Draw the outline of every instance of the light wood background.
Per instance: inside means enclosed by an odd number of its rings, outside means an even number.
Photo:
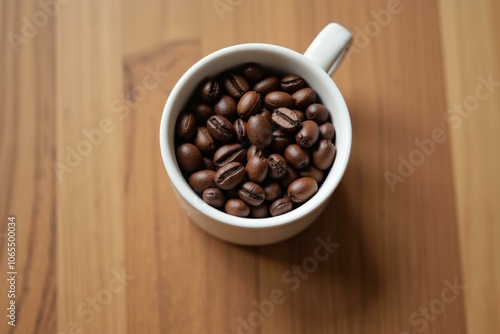
[[[287,299],[251,333],[418,333],[500,333],[500,247],[497,240],[500,235],[500,149],[500,94],[498,87],[470,113],[464,113],[455,128],[445,120],[451,107],[472,98],[481,77],[500,81],[499,2],[492,0],[401,1],[401,12],[392,15],[387,25],[376,24],[372,11],[386,10],[392,1],[379,0],[293,1],[236,0],[138,1],[65,0],[53,17],[41,13],[43,7],[37,0],[0,1],[0,214],[0,333],[238,333],[239,318],[246,319],[256,310],[253,302],[267,300],[274,288],[283,290]],[[333,20],[344,25],[356,35],[354,49],[333,78],[344,95],[351,112],[354,136],[350,167],[326,211],[314,225],[289,241],[266,247],[240,247],[215,240],[188,222],[178,206],[160,158],[157,133],[163,105],[174,83],[186,69],[203,56],[222,47],[245,42],[275,43],[303,52],[322,27]],[[447,140],[392,192],[383,176],[386,171],[397,172],[400,155],[407,158],[417,147],[414,141],[428,139],[435,128],[445,129]],[[330,236],[341,247],[293,292],[282,280],[282,274],[313,253],[317,238]],[[5,315],[7,304],[7,266],[6,225],[8,215],[17,216],[17,327],[8,326]],[[447,281],[468,285],[465,291],[429,320],[417,314],[438,304]],[[71,149],[89,151],[58,179],[53,164],[65,163]],[[84,133],[102,126],[109,131],[96,144],[86,148]],[[152,71],[158,71],[157,87],[149,90],[140,89]],[[130,277],[116,288],[116,276],[123,271]],[[219,16],[213,3],[224,3],[228,11]],[[11,45],[12,32],[24,37],[15,48]],[[359,30],[371,29],[371,37],[362,39]],[[38,27],[26,27],[35,19]]]

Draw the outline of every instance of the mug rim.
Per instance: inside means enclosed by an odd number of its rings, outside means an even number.
[[[263,43],[246,43],[226,47],[213,52],[199,60],[184,73],[171,90],[164,107],[160,125],[160,148],[164,166],[173,186],[180,196],[200,213],[216,221],[227,225],[252,229],[261,228],[269,228],[281,226],[295,222],[322,206],[331,196],[343,177],[349,160],[352,142],[352,130],[349,112],[342,94],[331,77],[314,62],[302,54],[288,48],[276,45]],[[194,191],[189,185],[180,170],[175,155],[175,144],[173,151],[169,142],[169,134],[167,130],[170,122],[176,122],[177,113],[171,108],[187,83],[192,80],[200,81],[204,78],[196,78],[196,73],[221,56],[248,51],[260,51],[274,54],[303,63],[317,77],[325,84],[329,86],[328,90],[333,94],[333,98],[341,107],[340,113],[344,114],[342,126],[345,131],[346,142],[343,155],[339,158],[338,149],[334,164],[340,165],[339,172],[335,175],[330,171],[315,195],[299,207],[279,216],[263,218],[237,217],[226,213],[205,203]],[[331,117],[333,113],[329,110]]]

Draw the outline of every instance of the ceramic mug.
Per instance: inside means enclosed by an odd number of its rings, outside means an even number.
[[[192,222],[214,236],[229,242],[246,245],[262,245],[282,241],[302,231],[318,218],[325,208],[330,197],[338,185],[346,169],[351,149],[352,131],[349,113],[342,95],[330,76],[342,60],[352,39],[352,35],[343,27],[336,23],[329,23],[318,35],[303,55],[292,50],[277,45],[254,43],[231,46],[217,51],[205,57],[192,66],[179,80],[171,91],[163,111],[160,128],[160,143],[161,153],[165,167],[181,206]],[[295,74],[304,78],[311,88],[315,90],[330,113],[336,132],[335,144],[337,149],[335,161],[328,175],[316,194],[301,206],[283,215],[266,218],[243,218],[230,215],[207,204],[192,190],[183,176],[176,160],[175,147],[175,126],[178,115],[184,108],[190,96],[203,79],[215,76],[227,70],[248,62],[256,62],[264,67],[283,74]]]

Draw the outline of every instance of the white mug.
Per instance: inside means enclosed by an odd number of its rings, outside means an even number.
[[[219,50],[205,57],[192,66],[179,80],[171,91],[163,111],[160,128],[160,147],[164,164],[180,203],[190,220],[210,234],[226,241],[244,245],[262,245],[282,241],[302,231],[318,218],[325,208],[330,197],[338,185],[345,171],[351,150],[352,136],[351,122],[348,110],[342,95],[330,76],[342,60],[352,39],[352,35],[343,27],[336,23],[329,23],[317,36],[304,54],[276,45],[255,43],[236,45]],[[176,160],[174,137],[176,119],[185,106],[192,93],[203,79],[217,75],[227,70],[248,62],[256,62],[263,66],[285,74],[295,74],[304,78],[311,88],[315,90],[330,113],[336,132],[335,144],[337,151],[333,166],[316,194],[301,206],[283,215],[266,218],[243,218],[230,215],[207,204],[192,190],[183,176]]]

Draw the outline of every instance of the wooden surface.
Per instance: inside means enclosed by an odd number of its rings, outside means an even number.
[[[500,81],[497,5],[496,1],[405,1],[378,24],[372,11],[393,10],[388,1],[199,1],[66,1],[53,16],[45,15],[39,1],[0,1],[0,128],[0,309],[0,333],[237,333],[242,320],[255,324],[257,307],[277,290],[283,291],[284,302],[273,307],[248,333],[499,333],[500,269],[499,251],[500,195],[499,117],[500,95],[498,86],[469,113],[451,114],[448,108],[471,101],[482,78]],[[305,232],[285,242],[265,247],[240,247],[216,240],[195,227],[182,215],[161,162],[157,134],[163,105],[177,79],[199,58],[222,47],[245,42],[276,43],[302,52],[326,23],[333,21],[343,24],[356,35],[351,53],[333,78],[346,98],[353,122],[353,149],[348,170],[325,213]],[[16,215],[17,235],[16,328],[7,325],[7,216]],[[444,132],[431,155],[391,189],[386,180],[386,172],[398,173],[400,157],[407,159],[436,129]],[[301,265],[318,245],[317,238],[330,239],[339,245],[328,259],[293,286],[285,279],[294,265]],[[456,297],[447,286],[467,284],[465,292],[455,289]],[[218,13],[213,4],[226,4],[225,13]],[[23,37],[13,46],[11,32]],[[39,27],[30,30],[26,22],[35,20]],[[86,153],[78,160],[72,150]],[[360,36],[366,28],[370,35]]]

